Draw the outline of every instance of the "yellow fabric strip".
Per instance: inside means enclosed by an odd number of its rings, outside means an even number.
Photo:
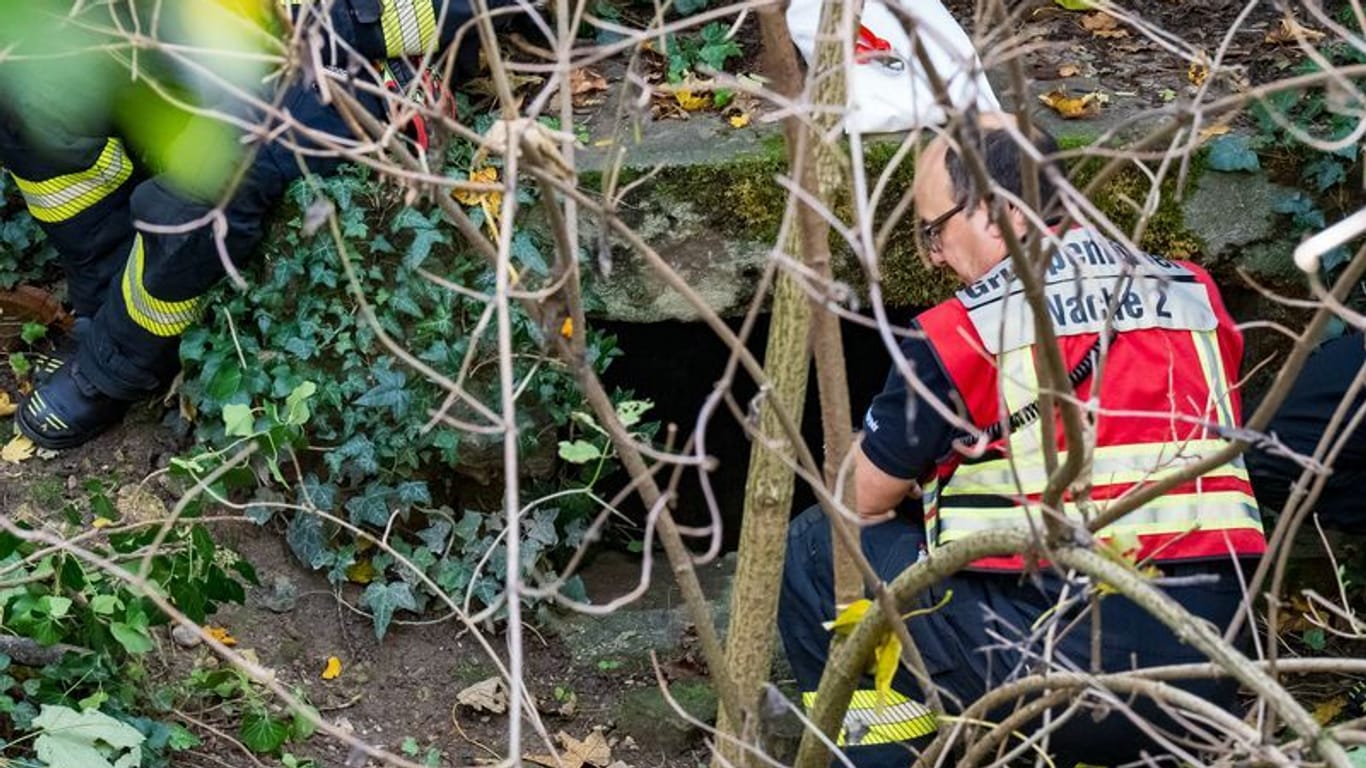
[[[137,325],[152,334],[162,337],[172,337],[180,335],[194,323],[198,316],[200,302],[198,298],[174,302],[157,299],[146,290],[143,279],[144,269],[144,252],[142,238],[139,234],[135,239],[134,245],[124,272],[121,286],[126,310]]]
[[[32,215],[38,220],[51,223],[69,220],[104,199],[119,188],[132,174],[133,164],[118,140],[110,138],[92,168],[44,180],[30,180],[14,177]]]

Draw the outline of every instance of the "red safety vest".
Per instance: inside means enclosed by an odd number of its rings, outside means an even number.
[[[1091,230],[1079,228],[1064,234],[1045,275],[1045,305],[1059,339],[1065,366],[1082,380],[1075,387],[1079,400],[1098,404],[1089,502],[1079,504],[1070,489],[1063,497],[1064,512],[1074,521],[1092,517],[1139,484],[1155,480],[1226,446],[1218,430],[1240,425],[1240,397],[1235,387],[1244,343],[1209,276],[1198,266],[1133,252]],[[1038,396],[1032,317],[1008,260],[950,300],[918,316],[918,322],[963,401],[964,417],[981,430],[997,429],[984,446],[963,444],[937,465],[935,477],[925,484],[925,517],[931,549],[976,531],[1025,525],[1027,514],[1042,531],[1041,499],[1047,480],[1039,419],[1027,417]],[[1165,561],[1259,555],[1265,550],[1264,532],[1241,457],[1196,480],[1184,483],[1100,532],[1101,536],[1139,544],[1137,558]],[[980,559],[973,568],[1018,571],[1024,562],[1015,556]],[[1082,378],[1083,360],[1108,339],[1095,370]],[[1061,464],[1068,450],[1060,418],[1055,431]]]

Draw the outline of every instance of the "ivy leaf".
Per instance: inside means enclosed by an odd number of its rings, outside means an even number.
[[[57,768],[69,766],[85,768],[137,768],[142,762],[141,746],[145,738],[138,730],[98,711],[79,712],[62,706],[43,705],[40,713],[31,724],[41,731],[34,744],[37,758],[45,764]],[[111,764],[107,757],[110,748],[118,758]]]
[[[130,654],[136,654],[145,653],[153,650],[154,646],[145,627],[139,627],[123,622],[112,622],[109,626],[110,632],[118,643]]]
[[[242,743],[254,752],[267,754],[277,751],[285,742],[290,734],[290,726],[287,722],[270,717],[268,713],[261,711],[249,711],[244,713],[239,735]]]
[[[559,456],[565,461],[576,464],[584,464],[599,458],[603,455],[600,448],[594,444],[581,439],[573,441],[559,441]]]
[[[1247,136],[1229,134],[1217,138],[1211,142],[1207,159],[1207,167],[1220,172],[1256,171],[1260,169],[1260,163],[1256,152],[1251,149],[1250,140]]]
[[[308,401],[317,391],[317,385],[311,381],[304,381],[292,390],[286,400],[286,406],[285,423],[292,425],[302,425],[307,422],[310,416]]]
[[[378,368],[373,371],[374,378],[379,383],[355,401],[356,405],[364,407],[388,407],[396,419],[403,417],[411,404],[412,394],[405,389],[406,375],[401,371],[392,371]]]
[[[348,499],[345,505],[351,523],[357,525],[368,523],[378,527],[386,526],[390,515],[389,500],[393,493],[391,488],[383,484],[373,483],[366,487],[362,494]]]
[[[443,552],[447,541],[452,531],[453,527],[451,523],[443,519],[437,519],[428,527],[417,533],[417,537],[422,541],[424,546],[434,552]]]
[[[222,416],[225,428],[225,434],[231,437],[250,437],[255,434],[254,425],[255,419],[250,406],[242,404],[225,404],[222,409]]]
[[[649,400],[628,400],[620,403],[615,406],[616,413],[623,426],[630,428],[639,422],[644,413],[653,407],[654,403]]]
[[[545,260],[531,235],[524,230],[519,230],[514,235],[511,245],[511,256],[532,272],[541,275],[549,275],[548,265]]]
[[[241,368],[236,361],[226,361],[216,370],[206,387],[206,393],[212,400],[225,401],[238,392],[244,375]]]
[[[1302,172],[1302,178],[1308,181],[1312,181],[1317,192],[1322,192],[1346,179],[1346,171],[1345,164],[1330,157],[1321,157],[1305,166]]]
[[[387,584],[371,583],[367,588],[361,598],[361,605],[368,608],[373,616],[376,638],[382,640],[391,622],[394,611],[398,609],[417,611],[417,606],[410,587],[406,582],[399,581]]]
[[[674,4],[674,8],[681,16],[689,16],[706,9],[710,5],[710,0],[676,0]]]
[[[329,561],[330,554],[327,550],[324,539],[321,519],[315,515],[299,511],[291,520],[286,532],[286,540],[291,550],[300,561],[315,570],[324,567]]]

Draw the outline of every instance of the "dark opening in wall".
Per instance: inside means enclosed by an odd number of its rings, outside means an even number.
[[[699,412],[724,372],[730,350],[702,323],[668,322],[641,324],[598,322],[600,328],[616,335],[624,354],[613,362],[604,377],[607,386],[633,390],[636,397],[650,399],[656,404],[647,417],[664,425],[678,425],[677,446],[681,447],[696,428]],[[733,550],[738,540],[751,442],[728,408],[720,407],[707,426],[706,451],[718,461],[710,479],[723,522],[725,551]],[[857,428],[867,407],[882,386],[890,366],[890,357],[875,329],[846,321],[841,321],[851,402],[851,430]],[[681,525],[700,526],[710,521],[696,469],[687,469],[680,485],[675,518]],[[802,423],[805,440],[819,463],[822,459],[822,430],[814,365],[810,369],[807,395]],[[735,400],[747,409],[757,391],[754,383],[742,370],[736,375],[732,390]],[[764,314],[747,344],[751,352],[762,361],[770,316]],[[796,481],[794,512],[815,503],[815,496],[803,481]],[[643,523],[645,511],[637,496],[632,496],[622,509],[635,520]],[[602,487],[610,498],[627,480],[621,471]],[[893,324],[904,326],[916,312],[888,310]],[[661,487],[669,481],[667,473],[660,476]],[[728,324],[738,331],[739,319]]]

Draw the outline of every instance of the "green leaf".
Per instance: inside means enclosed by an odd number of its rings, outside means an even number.
[[[123,622],[114,622],[109,625],[109,630],[116,640],[128,653],[137,654],[153,651],[154,646],[145,627],[135,627]]]
[[[710,5],[710,0],[676,0],[674,4],[674,8],[681,16],[689,16],[706,9]]]
[[[217,369],[213,377],[208,383],[205,391],[209,398],[221,402],[227,400],[239,391],[243,376],[242,368],[234,361],[227,361]]]
[[[170,729],[167,745],[172,751],[182,751],[196,747],[202,743],[200,738],[195,734],[183,726],[177,723],[171,723],[169,727]]]
[[[317,385],[311,381],[305,381],[295,387],[286,400],[286,411],[284,419],[286,424],[297,425],[302,425],[306,423],[310,416],[308,401],[317,391]]]
[[[382,640],[391,622],[393,614],[398,608],[416,612],[417,606],[410,587],[406,582],[399,581],[386,584],[375,582],[370,584],[362,595],[361,604],[372,612],[376,637]]]
[[[370,483],[360,495],[353,497],[346,502],[345,506],[349,519],[352,524],[358,525],[367,523],[377,527],[383,527],[388,523],[390,512],[389,503],[394,491],[389,487],[380,483]]]
[[[601,449],[595,444],[583,440],[559,441],[559,456],[565,461],[576,464],[583,464],[598,459],[603,455]]]
[[[1056,4],[1066,10],[1073,11],[1081,11],[1090,10],[1095,7],[1092,0],[1055,0]]]
[[[615,409],[618,417],[624,426],[629,428],[639,423],[643,414],[653,407],[654,403],[649,400],[627,400],[616,405]]]
[[[276,752],[290,736],[290,723],[270,717],[268,713],[261,711],[247,711],[243,716],[239,737],[243,744],[254,752],[267,754]]]
[[[20,337],[23,342],[30,345],[37,341],[46,337],[48,332],[47,326],[41,323],[27,321],[22,324],[20,333]]]
[[[90,605],[92,612],[98,615],[113,615],[122,604],[117,596],[110,594],[98,594],[91,598]]]
[[[1256,152],[1251,149],[1249,137],[1241,135],[1223,135],[1210,142],[1207,164],[1209,168],[1220,172],[1256,171],[1260,169],[1260,163]]]
[[[243,404],[225,404],[222,409],[222,416],[226,434],[231,437],[250,437],[256,434],[254,427],[255,419],[251,407]]]
[[[134,768],[141,765],[142,757],[141,746],[145,737],[136,729],[98,711],[77,712],[66,707],[44,704],[32,725],[40,731],[34,745],[37,758],[52,768]],[[108,757],[114,757],[116,762],[110,763]]]

